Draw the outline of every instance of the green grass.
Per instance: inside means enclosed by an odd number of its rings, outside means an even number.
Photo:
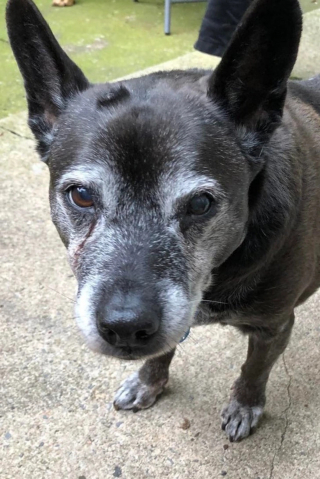
[[[320,7],[319,2],[320,4],[319,0],[300,0],[300,3],[304,13],[314,10]]]
[[[192,51],[205,9],[205,3],[175,4],[172,8],[172,35],[166,37],[163,32],[164,0],[143,0],[138,3],[128,0],[78,0],[75,6],[68,8],[55,8],[51,6],[51,0],[35,0],[38,6],[61,44],[76,63],[81,67],[88,78],[94,82],[104,82],[171,59]],[[20,76],[9,45],[4,23],[5,0],[0,0],[1,19],[0,24],[0,118],[26,108],[24,93]]]
[[[37,4],[60,42],[67,52],[84,71],[87,77],[94,82],[104,82],[177,57],[193,50],[193,45],[196,40],[205,9],[205,3],[177,4],[172,6],[172,36],[165,36],[163,32],[164,0],[142,0],[138,3],[128,0],[77,0],[76,6],[69,8],[53,8],[50,0],[35,0]],[[0,0],[0,118],[27,108],[21,78],[9,45],[4,22],[5,0]],[[320,0],[316,3],[312,0],[300,0],[305,12],[319,7]]]

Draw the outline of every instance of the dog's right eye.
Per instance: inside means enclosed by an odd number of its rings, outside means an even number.
[[[82,186],[74,186],[69,189],[68,194],[71,204],[75,205],[80,208],[89,208],[93,206],[94,205],[93,196],[89,189]]]

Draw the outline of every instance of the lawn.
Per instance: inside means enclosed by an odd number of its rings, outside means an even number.
[[[143,0],[138,3],[128,0],[78,0],[75,6],[67,8],[55,8],[51,6],[51,0],[35,0],[37,4],[62,46],[77,64],[82,68],[89,79],[94,82],[104,82],[171,59],[192,51],[205,9],[205,3],[177,4],[172,6],[172,35],[166,37],[163,32],[164,4],[163,0]],[[4,22],[5,0],[0,0],[0,10],[1,14],[0,31],[0,118],[26,108],[22,82],[9,45]]]
[[[117,78],[133,72],[177,57],[193,50],[193,45],[196,40],[205,9],[205,3],[176,4],[172,6],[172,35],[166,37],[163,32],[164,0],[141,0],[137,3],[130,0],[78,0],[75,6],[67,8],[55,8],[51,6],[51,0],[35,0],[59,41],[67,52],[84,71],[88,78],[94,82],[103,82]],[[0,118],[27,108],[21,78],[9,45],[4,22],[4,15],[6,0],[0,0]],[[304,12],[320,7],[316,0],[301,0]]]

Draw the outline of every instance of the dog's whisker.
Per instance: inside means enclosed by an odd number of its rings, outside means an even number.
[[[229,303],[217,301],[211,300],[202,300],[200,301],[196,300],[192,300],[188,302],[188,304],[197,303],[199,303],[199,305],[204,302],[215,304],[223,304],[227,305]]]
[[[73,299],[75,298],[71,298],[56,290],[49,286],[47,286],[47,288],[52,290],[53,291],[66,299],[67,299],[73,303],[74,304],[77,302]]]
[[[191,330],[189,337],[190,337],[190,341],[194,343],[193,344],[197,345],[198,343],[199,345],[199,342],[194,336]]]
[[[229,303],[220,301],[208,300],[201,300],[201,302],[205,302],[219,304],[223,304],[225,305]]]

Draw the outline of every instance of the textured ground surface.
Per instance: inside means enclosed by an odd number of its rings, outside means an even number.
[[[268,399],[265,416],[256,434],[240,444],[228,444],[220,427],[219,414],[245,355],[246,341],[231,328],[209,327],[196,329],[180,348],[172,366],[169,387],[154,408],[137,414],[113,411],[112,404],[114,392],[123,379],[138,367],[137,363],[120,362],[95,355],[83,345],[72,315],[75,284],[65,258],[65,251],[50,220],[47,195],[48,173],[45,165],[40,163],[34,151],[34,143],[25,125],[25,114],[18,114],[0,121],[0,249],[1,253],[0,272],[0,479],[104,479],[118,477],[129,479],[159,478],[185,479],[189,478],[272,479],[320,479],[320,295],[316,295],[297,312],[297,320],[291,343],[273,371],[268,387]],[[210,61],[214,65],[214,59],[191,55],[177,61],[176,66]],[[318,67],[314,62],[312,75]],[[304,58],[298,60],[303,68]],[[182,428],[189,421],[189,429]],[[310,45],[316,41],[309,37]]]

